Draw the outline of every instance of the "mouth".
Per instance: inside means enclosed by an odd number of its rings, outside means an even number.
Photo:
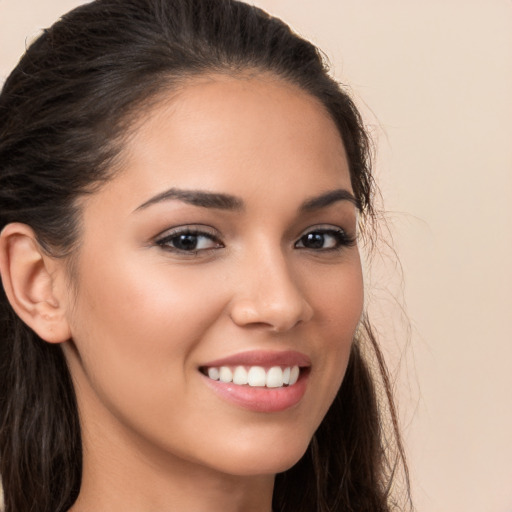
[[[274,366],[266,368],[262,366],[245,366],[241,365],[235,366],[229,366],[215,366],[201,367],[200,371],[210,379],[215,381],[219,381],[227,384],[231,383],[238,386],[260,387],[271,388],[281,388],[295,385],[301,374],[305,372],[307,368],[296,365],[290,366]]]
[[[294,351],[275,352],[271,351],[249,351],[220,359],[203,364],[198,368],[209,388],[222,398],[235,405],[252,411],[268,413],[283,411],[297,405],[302,399],[307,389],[311,367],[311,361],[307,355]]]

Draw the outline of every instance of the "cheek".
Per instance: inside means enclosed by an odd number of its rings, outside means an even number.
[[[164,445],[178,432],[181,440],[188,439],[183,430],[191,432],[201,418],[195,416],[197,386],[193,381],[197,376],[195,350],[204,341],[209,329],[221,316],[225,303],[221,283],[211,274],[207,280],[198,269],[172,271],[172,267],[164,262],[157,265],[132,265],[113,259],[110,264],[87,269],[82,272],[72,332],[79,357],[70,364],[81,407],[89,416],[83,421],[93,421],[103,424],[111,424],[112,418],[117,418],[116,425],[124,425]],[[195,420],[187,422],[189,416]]]
[[[221,290],[212,280],[212,275],[206,280],[200,271],[174,270],[165,262],[154,265],[145,265],[112,259],[110,263],[83,270],[79,286],[79,295],[72,330],[73,337],[85,371],[94,387],[110,387],[121,392],[122,388],[136,381],[135,393],[153,395],[152,385],[156,380],[176,386],[184,383],[187,375],[182,371],[185,366],[190,365],[189,355],[201,341],[205,331],[219,318],[225,303]]]
[[[309,295],[315,310],[317,323],[329,333],[325,338],[329,340],[346,340],[348,336],[351,340],[363,312],[364,290],[362,272],[359,256],[356,251],[346,264],[327,272],[322,275],[317,272],[313,274],[308,284]]]
[[[316,389],[321,390],[314,405],[315,410],[311,410],[312,416],[322,419],[335,397],[344,377],[349,358],[354,335],[362,315],[364,298],[363,291],[363,279],[358,256],[354,255],[353,259],[344,266],[340,266],[322,274],[317,273],[316,277],[309,282],[309,294],[314,305],[315,313],[315,320],[311,326],[311,333],[316,341],[319,357],[319,363],[312,371],[312,377],[319,383]]]
[[[125,347],[127,339],[136,338],[135,333],[144,332],[141,342],[158,341],[163,335],[168,345],[171,339],[179,343],[181,331],[198,330],[213,319],[223,307],[222,289],[212,283],[213,273],[204,274],[201,270],[184,270],[173,268],[165,262],[154,265],[145,265],[119,259],[117,264],[106,265],[84,272],[79,287],[79,302],[78,306],[87,325],[97,325],[99,331],[95,334],[114,332],[124,333],[118,340]]]

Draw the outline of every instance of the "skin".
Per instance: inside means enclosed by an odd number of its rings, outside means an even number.
[[[100,510],[182,511],[199,512],[231,511],[270,512],[274,474],[292,466],[302,456],[340,386],[363,305],[363,285],[358,245],[340,243],[330,234],[334,228],[356,238],[357,209],[350,200],[338,200],[319,208],[302,212],[302,203],[333,190],[352,191],[344,147],[332,120],[317,100],[295,87],[267,76],[237,77],[215,76],[197,80],[178,93],[169,94],[142,116],[123,150],[121,171],[101,189],[83,200],[81,242],[71,287],[59,287],[58,303],[72,339],[61,343],[76,387],[83,432],[84,456],[83,485],[73,512]],[[312,361],[305,394],[297,404],[281,412],[265,413],[248,410],[223,398],[211,390],[198,368],[206,362],[251,350],[275,351],[296,350]],[[175,198],[144,204],[171,188],[227,194],[236,197],[241,208],[234,210],[196,206]],[[174,238],[164,246],[158,243],[171,229],[186,226],[199,227],[214,238],[199,237],[199,251],[176,251]],[[304,247],[304,235],[313,231],[323,237],[322,248]],[[65,261],[53,261],[53,279],[66,273]]]

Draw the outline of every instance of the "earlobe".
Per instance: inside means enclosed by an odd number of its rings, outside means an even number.
[[[32,229],[27,225],[19,223],[10,223],[0,233],[0,272],[5,292],[10,303],[18,316],[44,340],[51,343],[59,343],[70,339],[70,330],[66,315],[66,298],[62,293],[63,286],[56,286],[58,280],[62,281],[63,264],[48,256],[41,248]]]

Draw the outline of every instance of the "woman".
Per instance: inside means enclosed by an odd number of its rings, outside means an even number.
[[[385,367],[363,311],[363,285],[358,241],[370,227],[374,215],[367,135],[352,101],[329,75],[317,49],[291,32],[287,26],[250,5],[226,0],[99,0],[72,11],[34,42],[4,85],[0,100],[0,268],[2,276],[0,466],[5,495],[5,511],[173,510],[188,511],[391,511],[397,504],[391,487],[398,467],[405,467]],[[378,399],[380,382],[388,402]]]

